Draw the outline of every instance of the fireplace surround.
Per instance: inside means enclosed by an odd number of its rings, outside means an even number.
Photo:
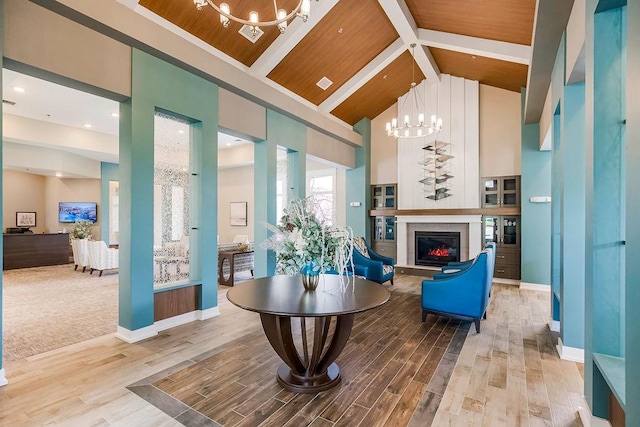
[[[459,260],[463,261],[474,258],[482,250],[481,215],[468,215],[464,214],[450,215],[400,215],[396,215],[397,225],[396,235],[397,243],[397,251],[396,266],[423,269],[440,269],[436,267],[430,267],[415,264],[415,233],[420,231],[455,232],[460,233],[460,241]]]

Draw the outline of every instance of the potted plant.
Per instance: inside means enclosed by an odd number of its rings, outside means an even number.
[[[94,225],[93,222],[86,220],[76,220],[71,231],[71,236],[76,239],[86,239],[91,238],[91,229]]]
[[[311,198],[291,200],[278,225],[266,225],[274,233],[265,243],[265,247],[276,252],[277,273],[290,275],[302,274],[303,280],[314,280],[317,286],[318,274],[333,271],[343,276],[352,265],[353,237],[351,229],[347,227],[338,227],[327,225],[316,213],[318,208]],[[312,283],[308,288],[314,288]]]

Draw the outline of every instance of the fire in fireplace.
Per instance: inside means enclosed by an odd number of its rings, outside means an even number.
[[[415,265],[430,266],[440,267],[446,265],[450,262],[455,261],[460,261],[460,232],[442,232],[416,231],[415,236]]]

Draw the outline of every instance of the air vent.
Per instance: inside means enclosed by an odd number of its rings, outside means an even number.
[[[253,43],[254,43],[265,33],[259,27],[255,27],[256,32],[254,34],[251,27],[247,25],[243,25],[239,32],[242,35],[246,38]]]
[[[319,81],[317,83],[317,87],[318,85],[321,89],[325,90],[333,84],[333,82],[326,77],[324,77]]]
[[[16,103],[16,102],[8,100],[3,99],[3,104],[10,105],[10,106],[14,106]]]

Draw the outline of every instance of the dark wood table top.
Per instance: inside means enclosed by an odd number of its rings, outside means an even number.
[[[322,275],[318,287],[315,291],[305,291],[300,276],[277,275],[270,277],[253,279],[236,285],[227,292],[227,299],[234,304],[246,310],[262,313],[296,317],[316,317],[340,315],[361,312],[383,305],[390,297],[389,291],[378,283],[358,278],[349,278],[349,285],[344,293],[340,291],[339,276],[335,275]]]

